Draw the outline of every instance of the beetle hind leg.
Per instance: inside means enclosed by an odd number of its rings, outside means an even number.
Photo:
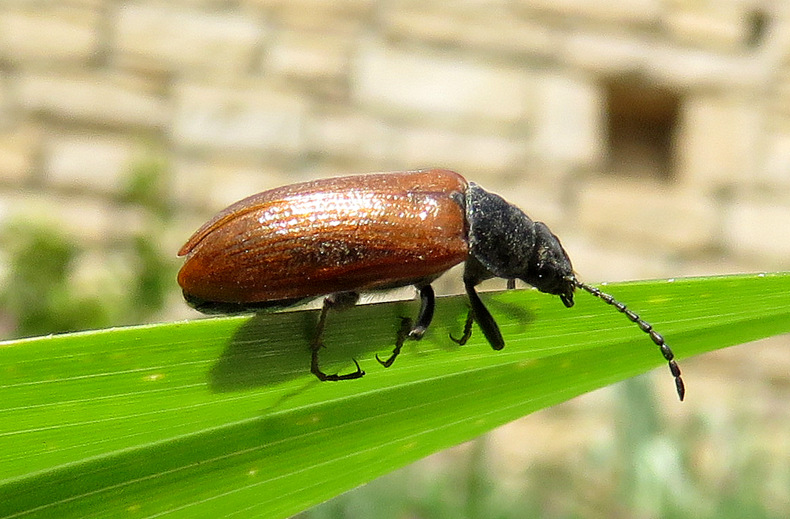
[[[376,354],[376,359],[385,367],[390,367],[399,354],[406,339],[420,340],[427,330],[433,318],[435,307],[435,295],[431,285],[420,286],[420,293],[421,305],[416,322],[412,327],[412,320],[409,318],[401,318],[401,326],[397,334],[396,343],[391,355],[387,360],[383,360]]]
[[[314,337],[311,346],[311,371],[320,381],[333,381],[350,380],[360,378],[366,374],[360,367],[357,361],[353,359],[356,367],[356,371],[344,375],[334,374],[326,374],[320,369],[318,356],[320,349],[324,347],[322,339],[328,313],[331,308],[343,309],[354,305],[358,299],[358,294],[351,292],[343,293],[333,294],[324,299],[322,308]]]

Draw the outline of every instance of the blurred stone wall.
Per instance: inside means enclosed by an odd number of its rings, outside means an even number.
[[[0,221],[22,214],[55,220],[80,240],[99,247],[139,227],[138,209],[118,201],[134,165],[151,157],[163,160],[179,218],[161,235],[173,252],[204,219],[225,205],[251,193],[285,183],[329,175],[436,166],[452,168],[517,203],[535,218],[546,221],[565,243],[581,276],[590,281],[788,268],[790,238],[790,9],[780,0],[687,1],[683,0],[472,0],[461,2],[381,0],[184,0],[119,2],[107,0],[4,0],[0,5]]]
[[[438,166],[454,169],[523,207],[533,218],[545,221],[562,239],[581,278],[590,282],[790,268],[790,3],[782,0],[470,0],[458,2],[386,0],[1,0],[0,5],[0,228],[20,217],[59,225],[84,247],[73,283],[91,292],[128,292],[130,261],[117,244],[141,233],[152,237],[172,258],[189,235],[214,212],[242,197],[281,184],[332,175]],[[681,417],[709,424],[748,423],[749,441],[781,465],[788,450],[776,440],[786,428],[790,351],[786,336],[681,362],[690,392],[686,405],[665,407],[676,425]],[[533,420],[498,430],[492,441],[522,470],[524,451],[548,458],[564,451],[575,466],[581,440],[593,442],[624,417],[610,410],[616,391],[599,391],[565,405],[545,427]],[[125,195],[140,165],[153,164],[168,188],[176,216],[161,224]],[[174,278],[165,319],[197,316],[184,304]],[[652,373],[663,402],[675,396],[664,368]],[[439,292],[461,292],[460,275],[447,275],[436,284]],[[551,438],[549,449],[506,449],[535,443],[534,438]],[[9,272],[0,248],[0,284]],[[719,459],[715,442],[702,455]],[[0,335],[11,326],[0,313]],[[627,302],[642,312],[645,302]]]

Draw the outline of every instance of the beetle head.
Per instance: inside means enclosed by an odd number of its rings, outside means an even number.
[[[574,303],[573,297],[576,286],[570,259],[558,239],[543,222],[535,222],[535,245],[525,272],[519,278],[543,292],[551,294],[558,295],[566,307],[571,307]]]

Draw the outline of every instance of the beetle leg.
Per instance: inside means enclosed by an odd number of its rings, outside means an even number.
[[[492,316],[483,303],[475,289],[474,284],[466,283],[466,290],[470,301],[471,309],[470,313],[481,329],[484,335],[494,350],[501,350],[505,343],[498,326]]]
[[[421,339],[433,319],[435,307],[435,298],[434,291],[430,284],[420,288],[421,305],[416,323],[413,328],[409,331],[408,337],[417,340]]]
[[[342,375],[335,374],[327,375],[319,367],[318,353],[324,345],[321,339],[325,327],[327,314],[331,308],[344,308],[353,305],[359,297],[356,293],[343,293],[331,295],[324,300],[315,335],[311,345],[311,371],[320,381],[332,381],[349,380],[359,378],[366,374],[360,367],[356,360],[352,359],[356,366],[356,371]]]
[[[417,340],[421,339],[429,326],[433,318],[435,307],[435,295],[431,285],[424,285],[420,290],[421,305],[415,326],[409,318],[403,318],[401,328],[398,333],[395,347],[390,357],[386,361],[382,361],[377,354],[376,359],[385,367],[390,367],[399,354],[406,338]]]
[[[401,326],[396,337],[396,344],[390,357],[386,361],[382,360],[376,353],[376,358],[379,362],[379,363],[385,367],[390,367],[399,354],[404,343],[407,338],[410,337],[410,332],[412,329],[412,319],[404,316],[401,320]]]
[[[467,316],[463,331],[463,336],[459,339],[457,339],[450,334],[451,341],[452,340],[463,347],[472,335],[472,328],[474,321],[474,317],[471,309],[467,314]]]

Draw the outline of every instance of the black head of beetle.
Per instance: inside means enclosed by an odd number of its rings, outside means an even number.
[[[534,222],[521,210],[495,194],[489,192],[474,183],[470,183],[466,196],[466,216],[469,227],[469,254],[472,259],[467,261],[464,279],[466,284],[476,285],[488,278],[497,277],[508,279],[520,279],[543,292],[559,296],[566,307],[574,306],[573,296],[576,286],[571,261],[557,238],[543,222]]]

